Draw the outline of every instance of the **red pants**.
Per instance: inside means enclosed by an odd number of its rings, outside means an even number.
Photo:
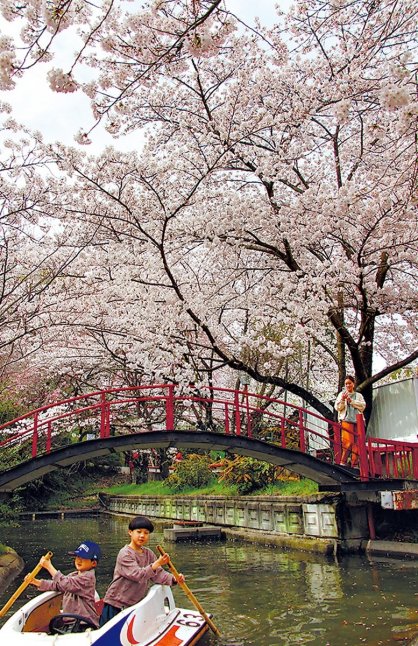
[[[351,455],[351,466],[354,467],[357,465],[359,453],[357,443],[357,433],[356,424],[350,422],[342,421],[341,426],[342,426],[341,433],[342,452],[341,457],[341,464],[347,464]]]

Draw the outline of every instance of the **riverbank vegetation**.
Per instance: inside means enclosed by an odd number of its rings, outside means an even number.
[[[5,526],[15,525],[17,523],[18,515],[20,509],[20,505],[16,503],[16,497],[14,496],[7,501],[0,502],[0,527]],[[0,545],[0,555],[1,553],[1,543]]]
[[[280,468],[249,458],[231,456],[215,462],[210,454],[191,453],[183,455],[181,460],[173,465],[169,476],[164,479],[148,479],[149,474],[145,475],[139,472],[121,473],[120,456],[73,465],[63,470],[53,472],[18,489],[9,502],[1,503],[1,517],[4,524],[16,523],[20,510],[45,510],[89,508],[97,506],[99,493],[130,495],[168,496],[173,495],[214,495],[227,497],[241,495],[306,495],[317,491],[317,484],[309,480],[297,478]]]
[[[121,484],[112,486],[103,491],[108,494],[121,495],[162,496],[179,495],[163,482],[154,481],[139,485],[135,484]],[[254,496],[267,495],[291,496],[289,495],[305,495],[317,492],[318,488],[317,484],[310,480],[303,479],[298,481],[285,481],[279,482],[274,485],[269,485],[250,495]],[[229,487],[221,483],[214,481],[205,487],[199,488],[187,487],[182,490],[181,495],[212,495],[229,497],[239,495],[236,488],[231,486]]]
[[[176,465],[169,477],[163,480],[154,480],[131,482],[129,476],[121,473],[114,467],[112,473],[102,467],[99,471],[91,465],[86,465],[81,472],[73,473],[71,480],[71,488],[67,487],[61,488],[51,483],[50,494],[45,501],[46,509],[54,509],[66,507],[89,507],[97,504],[97,497],[100,492],[118,495],[147,495],[151,496],[198,495],[236,496],[241,495],[304,495],[318,491],[317,484],[310,480],[291,477],[274,480],[260,480],[261,470],[258,461],[248,458],[243,458],[239,461],[243,471],[245,463],[248,470],[246,479],[242,472],[233,476],[234,470],[230,469],[227,478],[223,477],[224,472],[219,466],[216,472],[209,469],[210,456],[191,453]],[[48,477],[53,478],[54,473]],[[272,465],[264,465],[272,468]],[[61,473],[54,476],[59,477]]]

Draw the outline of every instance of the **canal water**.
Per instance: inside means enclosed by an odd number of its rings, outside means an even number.
[[[164,543],[162,528],[158,523],[149,545],[156,552],[156,544],[161,544],[169,553],[176,568],[186,576],[186,581],[206,612],[210,612],[222,635],[221,640],[209,635],[205,643],[212,646],[288,646],[308,644],[312,646],[369,646],[407,644],[414,631],[418,633],[418,561],[352,556],[337,559],[237,541],[194,543]],[[72,570],[72,560],[65,552],[75,549],[82,540],[94,540],[102,546],[103,556],[97,570],[97,589],[102,596],[111,579],[117,551],[128,541],[127,529],[128,519],[103,515],[96,518],[24,521],[19,528],[0,528],[0,542],[12,546],[26,561],[26,572],[31,571],[41,555],[50,550],[54,552],[53,563],[65,573]],[[23,572],[7,589],[0,591],[1,608],[24,578]],[[31,586],[13,606],[7,616],[38,592]],[[193,607],[181,589],[174,588],[178,606],[189,608]]]

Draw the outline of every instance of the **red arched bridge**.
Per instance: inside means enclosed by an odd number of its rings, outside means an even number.
[[[82,395],[46,405],[0,426],[0,453],[3,470],[0,474],[0,492],[8,492],[49,472],[76,462],[117,452],[151,448],[200,448],[206,450],[221,450],[236,454],[250,456],[285,468],[325,486],[336,486],[346,483],[411,479],[418,480],[418,444],[366,437],[363,416],[358,416],[356,443],[359,451],[359,469],[352,469],[341,465],[341,428],[339,423],[322,417],[307,409],[259,394],[225,388],[183,388],[172,383],[109,389]]]

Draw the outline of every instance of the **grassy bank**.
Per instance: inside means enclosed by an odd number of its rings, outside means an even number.
[[[216,476],[211,478],[199,487],[185,484],[181,488],[168,481],[149,481],[143,484],[131,484],[129,475],[119,473],[114,470],[95,468],[85,468],[77,470],[72,467],[66,470],[54,472],[37,481],[28,484],[10,506],[4,505],[4,509],[0,506],[0,518],[7,519],[7,512],[15,512],[26,510],[40,511],[45,510],[90,508],[98,505],[98,494],[101,492],[109,494],[130,495],[166,496],[184,495],[188,496],[205,495],[224,496],[228,497],[240,495],[240,491],[235,483],[219,482]],[[306,495],[317,492],[318,488],[317,484],[310,480],[278,480],[262,489],[258,489],[249,495],[291,496]],[[11,523],[16,518],[9,518]],[[191,482],[197,478],[190,478]]]
[[[230,497],[238,495],[236,488],[227,486],[222,483],[215,481],[204,487],[200,488],[185,488],[180,492],[174,491],[162,482],[154,481],[156,482],[148,482],[140,485],[132,484],[117,484],[101,490],[105,493],[119,495],[142,495],[159,496],[182,495],[196,496],[197,495],[214,495]],[[299,481],[282,481],[251,494],[252,496],[269,495],[281,496],[304,495],[318,492],[318,485],[310,480],[301,480]]]
[[[234,496],[238,495],[236,488],[232,486],[228,486],[215,480],[204,487],[198,488],[184,488],[181,492],[175,491],[162,481],[153,481],[142,484],[132,484],[126,481],[126,476],[89,477],[85,475],[81,478],[73,478],[70,486],[65,489],[56,490],[41,507],[45,510],[87,508],[97,506],[98,493],[102,492],[107,494],[124,495],[172,496],[179,495],[194,496],[199,495]],[[309,480],[302,480],[298,481],[282,481],[251,494],[252,496],[267,495],[287,496],[296,495],[305,495],[317,492],[318,488],[317,484]]]

